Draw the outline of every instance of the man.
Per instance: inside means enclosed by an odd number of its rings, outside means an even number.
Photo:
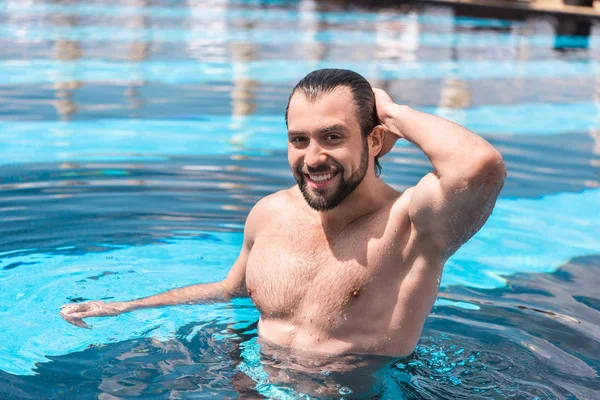
[[[259,337],[264,343],[320,354],[363,354],[399,357],[410,354],[414,349],[437,294],[444,262],[481,227],[490,215],[505,178],[505,167],[500,153],[481,137],[449,121],[395,104],[384,91],[372,88],[362,76],[347,70],[326,69],[312,72],[300,81],[291,94],[286,113],[288,129],[288,161],[298,185],[262,198],[248,214],[241,253],[226,278],[220,282],[188,286],[138,300],[107,303],[97,301],[63,306],[61,314],[67,321],[82,327],[86,317],[115,315],[141,308],[200,303],[249,295],[260,312]],[[388,153],[398,139],[406,139],[421,148],[433,164],[434,171],[428,174],[414,187],[399,193],[380,179],[378,158]]]

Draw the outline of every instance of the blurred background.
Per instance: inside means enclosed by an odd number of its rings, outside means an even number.
[[[446,264],[441,292],[413,359],[396,365],[388,374],[382,398],[595,398],[600,396],[600,298],[598,294],[600,259],[600,38],[597,7],[564,8],[559,0],[472,2],[451,6],[449,1],[396,1],[232,0],[20,1],[0,0],[0,371],[0,398],[87,398],[154,397],[161,398],[286,397],[265,379],[257,358],[256,311],[246,299],[233,304],[148,310],[95,321],[90,332],[68,325],[56,314],[61,304],[95,299],[126,300],[185,285],[222,279],[239,252],[244,221],[249,210],[260,197],[295,184],[287,162],[287,140],[284,112],[291,89],[306,73],[319,68],[348,68],[363,74],[373,85],[387,90],[397,102],[453,120],[483,136],[504,154],[509,176],[490,222]],[[383,179],[400,191],[414,185],[432,166],[415,146],[402,141],[382,162]]]

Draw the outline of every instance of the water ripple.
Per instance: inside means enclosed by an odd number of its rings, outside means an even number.
[[[268,351],[256,341],[258,312],[247,298],[221,304],[153,309],[93,321],[93,330],[83,330],[64,323],[57,314],[59,305],[96,299],[125,301],[189,284],[222,280],[238,254],[247,212],[262,196],[294,184],[287,161],[283,113],[291,85],[308,71],[320,67],[345,67],[359,70],[399,101],[455,120],[482,134],[504,154],[509,174],[495,211],[485,227],[447,262],[439,295],[414,355],[387,363],[380,384],[372,387],[379,398],[468,399],[507,398],[590,399],[600,397],[600,301],[597,294],[599,268],[600,138],[597,113],[598,34],[594,28],[589,38],[555,36],[560,20],[501,21],[459,17],[446,8],[429,7],[347,11],[334,4],[271,0],[259,3],[243,0],[198,2],[128,1],[112,6],[101,0],[88,0],[77,4],[9,1],[0,5],[0,103],[0,160],[0,398],[200,398],[327,397],[366,395],[359,377],[324,368],[296,375],[286,367],[286,352]],[[432,167],[418,148],[401,142],[383,161],[384,179],[400,191],[412,186]]]
[[[577,302],[573,298],[595,296],[596,288],[594,281],[600,267],[600,257],[594,256],[574,260],[553,274],[523,274],[512,278],[508,287],[491,290],[449,288],[442,291],[442,297],[462,299],[482,304],[482,309],[475,310],[445,305],[434,308],[415,353],[407,358],[393,361],[382,377],[382,384],[367,388],[358,384],[364,377],[360,368],[342,374],[321,372],[324,367],[299,372],[285,371],[295,378],[287,382],[274,375],[287,362],[285,350],[276,358],[277,349],[262,349],[256,340],[257,313],[245,302],[229,306],[233,312],[187,324],[177,329],[175,336],[158,340],[149,336],[157,327],[139,333],[140,339],[120,341],[116,338],[104,344],[93,344],[80,352],[51,357],[52,362],[36,365],[36,376],[13,376],[0,371],[0,385],[14,396],[44,396],[47,385],[53,386],[56,379],[69,380],[73,384],[57,389],[63,397],[78,395],[146,396],[151,395],[262,397],[277,394],[276,398],[297,398],[301,394],[324,398],[314,394],[343,387],[357,395],[376,394],[382,398],[453,399],[525,398],[564,399],[570,398],[591,399],[599,394],[600,358],[600,339],[583,324],[600,324],[600,313]],[[537,307],[567,311],[574,319],[557,319],[550,314],[527,311]],[[389,362],[362,357],[362,364]],[[336,360],[329,359],[324,365],[333,365]],[[43,349],[43,342],[35,345]]]
[[[65,246],[74,246],[79,251],[98,246],[131,243],[151,243],[170,235],[170,230],[240,230],[248,211],[260,197],[294,184],[284,151],[276,151],[267,156],[233,155],[224,156],[172,157],[168,161],[100,162],[13,165],[0,171],[0,205],[5,223],[0,227],[0,252],[22,247],[50,251]],[[563,192],[577,192],[592,186],[590,182],[600,182],[598,157],[590,151],[592,140],[588,135],[559,135],[553,140],[535,136],[495,136],[489,139],[505,154],[509,176],[501,197],[537,197]],[[400,191],[415,184],[431,167],[425,156],[416,147],[396,147],[383,163],[385,179]]]

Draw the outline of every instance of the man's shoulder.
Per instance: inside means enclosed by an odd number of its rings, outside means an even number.
[[[296,199],[293,192],[294,188],[292,188],[281,190],[268,195],[260,199],[254,206],[251,211],[251,213],[258,214],[271,213],[279,211],[284,208],[289,208],[292,203]]]
[[[278,191],[262,198],[254,205],[249,214],[246,222],[246,226],[251,225],[258,225],[263,226],[276,219],[282,215],[284,211],[289,211],[296,202],[296,198],[293,187],[291,188]]]

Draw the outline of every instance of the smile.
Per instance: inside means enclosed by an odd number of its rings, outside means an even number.
[[[305,174],[305,175],[308,179],[307,178],[309,185],[310,186],[318,188],[322,187],[334,178],[337,174],[337,172],[328,172],[330,173],[312,174]]]
[[[332,178],[335,174],[336,173],[330,173],[326,174],[318,174],[320,175],[314,174],[310,174],[308,175],[310,179],[317,183],[322,183]]]

